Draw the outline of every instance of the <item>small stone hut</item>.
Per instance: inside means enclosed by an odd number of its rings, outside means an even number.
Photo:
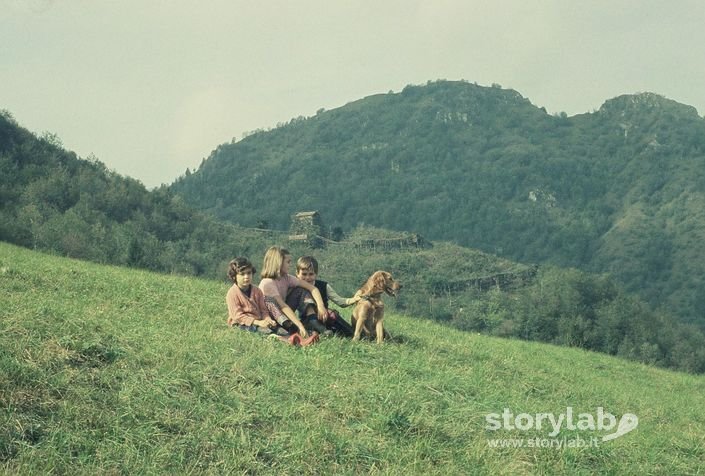
[[[323,226],[321,217],[318,211],[307,211],[305,212],[298,212],[292,216],[290,232],[290,239],[297,239],[307,240],[315,236],[323,236]]]

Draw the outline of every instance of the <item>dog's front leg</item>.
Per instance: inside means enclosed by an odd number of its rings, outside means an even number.
[[[382,344],[383,342],[384,336],[384,332],[383,319],[379,319],[376,324],[376,340],[377,344]]]
[[[360,339],[362,330],[365,325],[365,317],[366,311],[362,309],[357,318],[353,318],[353,323],[355,328],[354,332],[353,341],[359,341]]]

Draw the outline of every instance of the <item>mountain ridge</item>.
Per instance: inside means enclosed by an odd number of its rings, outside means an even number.
[[[270,131],[257,133],[236,143],[219,145],[198,170],[177,179],[169,188],[182,196],[188,203],[223,220],[250,226],[261,219],[278,228],[286,228],[291,214],[303,210],[318,209],[332,225],[348,229],[361,223],[401,231],[417,232],[433,240],[448,240],[520,261],[580,267],[591,272],[613,272],[630,290],[642,293],[652,304],[666,306],[690,322],[705,324],[705,286],[693,276],[705,273],[705,259],[698,259],[686,229],[705,240],[705,226],[698,214],[690,215],[696,204],[705,205],[705,123],[695,109],[651,92],[625,95],[606,101],[598,111],[569,117],[564,114],[550,115],[515,91],[460,82],[439,81],[422,86],[407,86],[401,92],[373,95],[309,118],[297,118]],[[627,229],[614,226],[637,209],[644,209],[643,218]],[[287,197],[282,204],[272,205],[275,196]],[[662,258],[647,255],[664,251]]]

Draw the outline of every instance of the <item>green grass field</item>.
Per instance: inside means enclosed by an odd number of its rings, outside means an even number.
[[[705,377],[665,371],[581,350],[468,334],[411,316],[389,315],[386,323],[395,340],[381,345],[330,338],[313,347],[297,348],[226,327],[225,283],[162,275],[59,258],[0,243],[0,469],[7,474],[511,474],[705,474]],[[509,409],[515,414],[565,414],[569,407],[577,413],[596,415],[599,406],[617,418],[629,412],[639,417],[638,428],[618,438],[595,446],[572,447],[575,441],[597,439],[613,431],[564,428],[553,438],[546,429],[488,431],[486,415]],[[533,439],[564,447],[491,447],[494,439],[508,443]]]

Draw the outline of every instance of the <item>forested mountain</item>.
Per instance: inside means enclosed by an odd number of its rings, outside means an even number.
[[[297,118],[270,131],[260,131],[234,143],[220,145],[196,172],[188,171],[171,186],[185,201],[222,219],[248,226],[266,222],[275,228],[287,229],[291,214],[303,210],[319,210],[329,226],[348,229],[360,224],[417,232],[431,239],[449,240],[523,262],[548,263],[613,274],[630,289],[688,321],[705,325],[705,258],[699,253],[705,234],[705,122],[694,108],[649,92],[610,99],[597,111],[569,117],[565,114],[550,115],[513,90],[440,80],[423,86],[408,86],[401,92],[371,96],[309,118]]]

